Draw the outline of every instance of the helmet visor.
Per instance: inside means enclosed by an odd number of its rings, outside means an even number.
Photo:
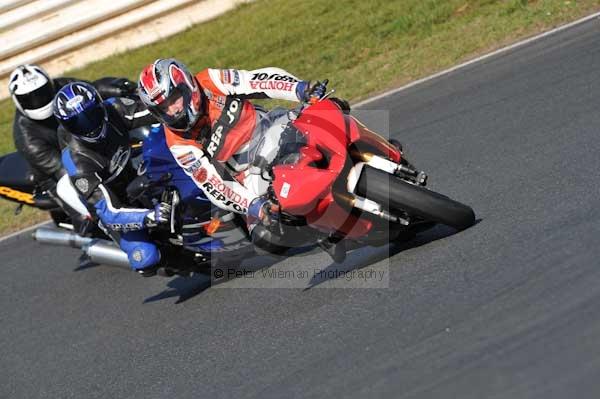
[[[167,99],[152,109],[151,110],[168,126],[175,129],[185,129],[188,127],[190,120],[188,113],[191,105],[191,95],[189,90],[182,90],[181,85],[173,90]]]
[[[70,119],[61,120],[61,124],[71,133],[89,141],[97,140],[102,136],[106,123],[106,118],[105,109],[100,106],[96,106],[74,115]]]
[[[52,86],[50,83],[46,83],[46,84],[27,94],[15,95],[18,102],[22,109],[27,110],[33,110],[41,108],[49,104],[52,100],[54,96],[54,91]]]

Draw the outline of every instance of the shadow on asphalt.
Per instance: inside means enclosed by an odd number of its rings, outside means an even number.
[[[177,277],[169,281],[167,285],[169,288],[160,293],[150,297],[144,300],[144,303],[149,303],[171,298],[178,297],[176,304],[182,303],[202,293],[211,286],[210,278],[206,275],[196,274],[189,277]]]
[[[272,256],[256,256],[251,259],[251,265],[239,265],[233,266],[225,264],[214,268],[213,271],[218,270],[225,270],[224,277],[217,280],[212,280],[208,275],[196,274],[189,277],[177,277],[171,280],[167,283],[168,289],[160,293],[145,299],[143,303],[149,303],[171,298],[178,297],[176,304],[182,303],[200,294],[212,286],[221,284],[236,277],[227,278],[228,275],[227,270],[233,270],[242,269],[246,271],[256,271],[270,267],[288,257]],[[310,247],[304,248],[293,249],[289,256],[301,256],[314,248]]]
[[[309,290],[328,280],[332,280],[326,276],[339,275],[367,267],[373,264],[396,255],[406,250],[419,247],[438,240],[457,234],[462,233],[450,227],[442,225],[437,225],[431,229],[418,234],[412,239],[408,241],[388,245],[378,248],[371,248],[375,250],[365,253],[366,248],[353,251],[348,257],[344,263],[340,264],[333,263],[324,269],[322,273],[315,274],[304,291]],[[480,223],[482,219],[477,219],[472,227]]]
[[[240,265],[233,266],[224,264],[213,268],[212,272],[219,270],[225,270],[224,277],[216,280],[205,274],[197,274],[187,277],[177,277],[169,281],[167,284],[169,288],[160,293],[146,299],[143,303],[149,303],[171,298],[178,297],[175,304],[180,304],[200,294],[212,286],[223,283],[235,277],[228,278],[227,276],[231,274],[226,271],[231,270],[241,269]],[[242,267],[245,270],[251,270],[256,271],[261,269],[270,267],[282,260],[282,257],[274,257],[256,256],[252,259],[258,259],[255,265]]]
[[[411,240],[377,248],[371,247],[363,247],[350,252],[345,262],[341,264],[333,263],[323,269],[324,273],[315,274],[304,291],[311,289],[332,278],[325,277],[332,274],[327,271],[335,271],[334,275],[338,275],[342,272],[346,273],[364,268],[410,249],[419,247],[455,234],[460,234],[455,229],[442,225],[437,225],[429,230],[418,234]],[[161,292],[144,300],[144,304],[177,297],[175,304],[180,304],[200,294],[212,286],[223,283],[236,277],[228,278],[226,272],[224,277],[213,282],[208,275],[198,274],[188,277],[176,277],[167,283],[168,289]],[[314,254],[318,247],[312,246],[293,249],[288,256],[283,257],[257,256],[253,257],[249,265],[228,266],[224,265],[218,267],[222,270],[237,269],[256,271],[268,268],[291,256],[300,257]],[[474,226],[480,223],[482,219],[477,219]]]
[[[85,271],[85,270],[97,267],[110,268],[124,270],[131,270],[129,267],[114,265],[96,263],[91,261],[83,256],[81,256],[78,261],[79,262],[77,267],[73,270],[74,272]]]

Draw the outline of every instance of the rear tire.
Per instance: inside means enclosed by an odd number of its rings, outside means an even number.
[[[396,176],[391,175],[383,171],[368,166],[364,168],[356,189],[358,195],[376,202],[387,208],[393,213],[397,211],[404,211],[410,216],[417,216],[425,220],[444,224],[459,230],[463,230],[473,225],[475,221],[474,211],[468,206],[453,200],[443,195],[415,185],[408,183]]]
[[[71,222],[70,218],[61,210],[63,209],[57,209],[49,212],[52,219],[54,223],[57,227],[62,223],[65,223],[70,224]]]

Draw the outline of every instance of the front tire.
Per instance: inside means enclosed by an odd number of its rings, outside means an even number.
[[[475,224],[475,215],[472,208],[433,191],[409,183],[397,177],[375,168],[365,167],[358,183],[356,191],[358,195],[376,202],[388,208],[392,213],[402,211],[413,217],[416,216],[424,220],[444,224],[459,230],[463,230]]]

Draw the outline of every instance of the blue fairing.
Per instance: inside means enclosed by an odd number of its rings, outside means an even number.
[[[199,223],[198,216],[203,214],[202,221],[209,220],[210,216],[211,203],[193,181],[177,163],[167,146],[165,137],[162,126],[153,126],[148,136],[143,143],[143,155],[146,175],[150,180],[157,181],[168,172],[173,176],[168,185],[174,186],[178,189],[182,202],[186,204],[188,211],[184,218],[184,223]],[[218,250],[224,247],[222,241],[217,239],[213,239],[208,243],[193,245],[202,251]],[[184,241],[194,242],[200,238],[198,235],[206,237],[202,230],[193,235],[184,234]]]
[[[167,145],[162,126],[153,126],[148,137],[143,142],[144,163],[146,166],[146,175],[152,180],[156,181],[166,173],[171,173],[173,177],[170,183],[178,188],[182,201],[186,203],[202,202],[208,205],[210,202],[204,194],[178,164],[172,155]]]
[[[214,239],[208,243],[198,245],[198,247],[202,250],[207,252],[216,251],[224,247],[224,245],[222,241],[218,239]]]

